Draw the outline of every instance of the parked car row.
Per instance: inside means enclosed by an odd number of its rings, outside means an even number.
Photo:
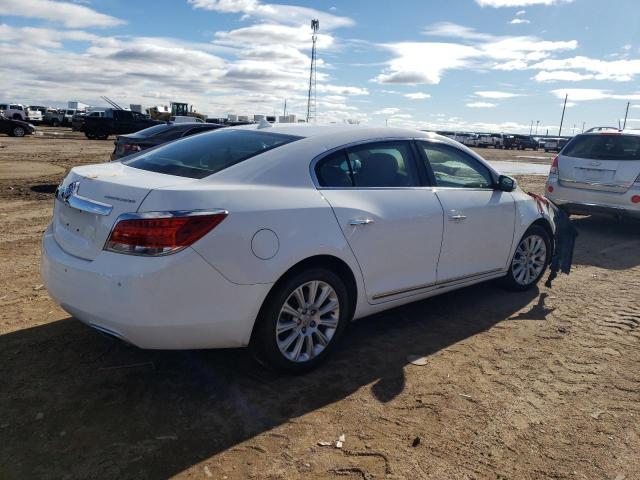
[[[514,149],[523,150],[527,149],[538,150],[540,147],[539,140],[530,135],[494,133],[476,133],[462,132],[438,131],[437,133],[459,142],[468,147],[506,149]]]

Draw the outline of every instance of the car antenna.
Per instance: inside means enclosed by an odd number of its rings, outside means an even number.
[[[260,120],[257,128],[260,129],[267,128],[271,128],[272,126],[273,125],[264,118],[261,118]]]

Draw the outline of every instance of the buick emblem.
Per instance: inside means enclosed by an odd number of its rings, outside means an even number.
[[[75,181],[63,188],[62,186],[58,187],[56,194],[57,198],[65,203],[69,204],[69,198],[77,192],[79,188],[79,182]]]

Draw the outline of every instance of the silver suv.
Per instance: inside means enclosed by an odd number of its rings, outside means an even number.
[[[602,213],[640,218],[640,131],[601,131],[581,134],[573,137],[554,159],[546,184],[545,196],[569,213],[582,214]]]

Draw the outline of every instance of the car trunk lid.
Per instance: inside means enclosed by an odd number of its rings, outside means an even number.
[[[53,227],[54,237],[59,245],[69,254],[91,261],[100,253],[117,218],[124,213],[136,212],[144,199],[150,191],[158,188],[190,183],[194,180],[132,168],[117,162],[115,163],[85,166],[73,168],[59,188],[54,205]]]

